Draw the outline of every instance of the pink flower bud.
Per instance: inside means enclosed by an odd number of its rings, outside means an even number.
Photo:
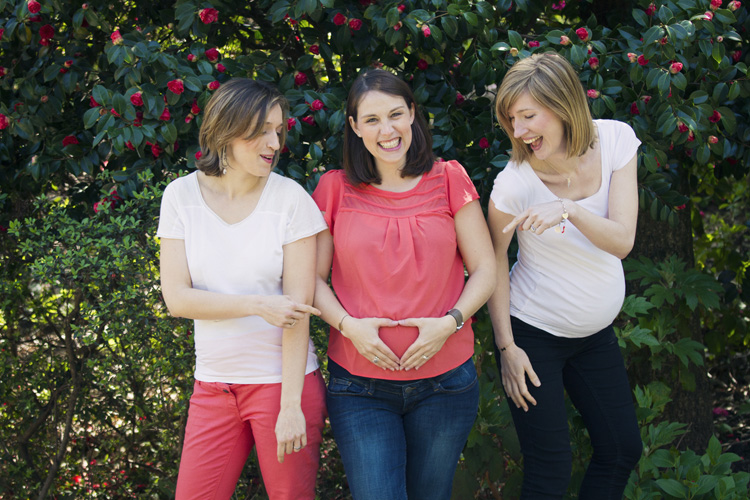
[[[295,76],[294,80],[296,85],[299,86],[303,85],[307,83],[308,79],[306,74],[302,72],[299,72],[295,74]]]
[[[0,78],[4,77],[7,73],[7,68],[0,66]]]
[[[40,101],[43,103],[44,103],[48,102],[49,98],[47,95],[43,95],[40,97]]]
[[[710,5],[710,9],[714,11],[721,7],[722,3],[722,0],[711,0]]]
[[[363,24],[361,20],[354,18],[356,19],[351,19],[349,22],[349,28],[353,31],[357,31],[361,29]]]
[[[198,160],[202,157],[202,150],[201,152],[200,150],[195,153],[195,159]]]
[[[219,73],[223,73],[226,71],[226,67],[221,63],[217,63],[216,66],[216,68]]]
[[[343,14],[339,13],[337,13],[333,18],[333,22],[338,26],[340,26],[346,23],[347,19]]]
[[[709,121],[712,123],[718,123],[721,119],[722,116],[721,113],[716,110],[714,110],[710,118],[709,116]]]
[[[582,27],[583,28],[579,28],[576,30],[576,34],[581,41],[585,42],[589,40],[589,33],[587,29]]]
[[[679,73],[683,68],[683,64],[679,62],[673,62],[670,67],[670,73],[675,74]]]
[[[320,52],[319,47],[318,45],[311,45],[309,49],[311,53],[315,55],[319,55]]]
[[[540,46],[540,42],[538,41],[533,40],[528,42],[528,47],[531,48],[535,48]]]
[[[600,97],[600,91],[599,91],[595,89],[589,89],[587,92],[588,97],[595,99],[599,97]]]
[[[715,144],[719,142],[719,138],[713,135],[710,135],[708,138],[708,142],[711,144]]]
[[[5,129],[9,126],[9,121],[7,116],[1,113],[0,114],[0,130]]]
[[[41,7],[40,3],[34,0],[28,0],[27,5],[28,11],[32,14],[36,14],[40,11]]]
[[[173,93],[179,95],[183,93],[184,91],[184,86],[183,81],[179,79],[174,79],[176,80],[169,81],[167,84],[168,89]]]
[[[429,37],[431,35],[431,31],[428,25],[423,25],[421,29],[425,37]]]
[[[464,103],[465,99],[465,98],[462,94],[457,92],[455,102],[456,105],[460,105]]]
[[[418,69],[423,70],[423,71],[427,69],[429,65],[427,61],[423,59],[419,59],[419,60],[417,63],[417,65]]]
[[[637,61],[637,54],[631,52],[627,54],[627,56],[630,62],[633,63]]]
[[[552,4],[552,9],[555,10],[562,10],[565,8],[566,4],[565,0],[561,0],[560,2]]]
[[[399,13],[401,13],[405,12],[406,8],[407,7],[403,4],[401,4],[397,7],[397,11],[398,9]]]
[[[631,105],[630,109],[630,113],[633,115],[639,115],[640,113],[639,108],[638,110],[637,102],[633,102]]]
[[[680,133],[683,133],[688,132],[689,128],[682,122],[678,122],[678,129]]]
[[[220,52],[215,48],[211,48],[205,51],[205,55],[209,62],[215,62],[219,59],[220,55]]]
[[[710,21],[712,20],[714,16],[713,12],[709,11],[706,11],[704,14],[704,20]]]
[[[647,8],[645,11],[645,13],[649,16],[653,16],[656,12],[656,7],[652,2]]]
[[[131,103],[135,106],[143,106],[144,102],[142,98],[142,94],[141,92],[137,92],[132,95],[131,95],[130,99]]]
[[[570,40],[567,36],[563,35],[560,38],[560,44],[563,45],[568,45],[570,44]]]
[[[321,100],[317,99],[316,99],[310,104],[310,108],[314,111],[318,111],[324,108],[324,104]]]
[[[729,10],[734,11],[738,10],[741,6],[741,2],[736,0],[732,0],[734,1],[730,1],[727,7]]]
[[[308,116],[302,117],[301,120],[302,121],[308,125],[312,126],[315,125],[314,117],[309,115]]]
[[[592,70],[594,70],[598,69],[599,65],[599,59],[596,57],[592,57],[588,59],[589,66],[590,66]]]
[[[195,55],[191,53],[187,55],[187,59],[189,62],[193,62],[197,59]]]
[[[162,113],[159,118],[159,120],[165,121],[169,121],[171,117],[170,111],[169,111],[168,107],[165,107]]]
[[[207,84],[207,88],[210,90],[216,90],[220,87],[220,83],[217,81],[213,81]]]
[[[395,25],[393,27],[394,31],[396,31],[400,30],[402,26],[402,22],[400,21]],[[395,48],[394,49],[395,51]]]
[[[189,113],[185,118],[185,123],[189,123],[194,119],[194,115],[191,113]]]
[[[210,24],[218,20],[218,10],[213,8],[204,8],[199,12],[199,16],[201,20],[204,24]]]
[[[295,126],[297,122],[295,118],[294,117],[290,117],[287,121],[287,130],[289,131]]]
[[[69,135],[65,137],[64,137],[62,141],[63,148],[69,145],[75,145],[79,144],[79,142],[77,138],[73,135]]]
[[[119,30],[117,30],[112,33],[110,37],[113,44],[118,45],[122,43],[123,42],[123,38]]]
[[[644,66],[648,64],[649,62],[649,60],[644,57],[646,56],[643,55],[639,55],[637,59],[638,64],[642,66]]]

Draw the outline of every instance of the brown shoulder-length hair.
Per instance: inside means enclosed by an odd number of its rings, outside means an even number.
[[[235,138],[242,137],[251,140],[262,134],[269,113],[277,104],[281,107],[284,125],[279,139],[280,147],[274,154],[273,167],[278,161],[280,153],[285,143],[287,132],[286,124],[289,106],[285,97],[273,86],[265,82],[244,78],[233,78],[221,86],[210,99],[205,108],[199,134],[199,140],[202,156],[195,162],[198,169],[211,176],[222,176],[222,159],[225,149]]]
[[[354,82],[349,92],[346,110],[346,122],[344,134],[343,157],[343,166],[348,179],[354,186],[363,183],[379,184],[382,180],[377,170],[373,156],[366,148],[362,139],[355,134],[349,121],[349,116],[356,122],[358,114],[358,106],[367,92],[378,91],[394,96],[402,97],[409,109],[414,109],[415,118],[411,126],[412,136],[411,146],[407,152],[406,163],[401,172],[402,177],[417,176],[430,171],[435,160],[432,148],[432,138],[425,118],[418,108],[413,94],[408,84],[390,72],[376,68],[360,74]]]
[[[506,74],[499,88],[495,103],[495,110],[499,124],[511,140],[513,160],[520,163],[529,159],[532,154],[528,146],[519,138],[514,137],[513,126],[510,121],[509,110],[523,93],[527,93],[540,105],[548,109],[562,121],[568,157],[581,156],[595,144],[596,136],[593,122],[589,108],[586,94],[576,72],[566,59],[554,53],[550,53],[536,54],[516,62]]]

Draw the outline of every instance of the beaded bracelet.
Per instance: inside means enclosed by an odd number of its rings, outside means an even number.
[[[564,233],[566,224],[565,223],[569,216],[568,212],[563,199],[558,197],[558,200],[562,205],[563,212],[561,216],[561,222],[556,226],[555,231],[559,233]]]

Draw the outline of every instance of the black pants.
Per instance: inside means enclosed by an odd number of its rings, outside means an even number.
[[[620,500],[630,474],[640,458],[642,445],[627,375],[614,331],[611,326],[589,337],[572,339],[557,337],[512,317],[511,321],[515,343],[526,352],[541,383],[540,387],[535,387],[527,380],[530,393],[537,402],[536,406],[529,405],[529,411],[525,412],[508,399],[524,458],[524,475],[521,499],[562,499],[570,480],[572,458],[564,396],[565,390],[583,418],[591,439],[593,454],[581,487],[579,498],[583,500]],[[502,361],[496,348],[499,369]]]

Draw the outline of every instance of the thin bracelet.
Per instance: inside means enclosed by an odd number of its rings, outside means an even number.
[[[341,319],[338,324],[338,328],[339,332],[342,332],[342,328],[344,319],[349,316],[351,316],[347,313],[345,313],[345,314]]]
[[[514,344],[514,343],[513,339],[509,344],[501,348],[499,348],[499,350],[501,353],[507,350],[507,348]]]
[[[564,233],[565,231],[566,222],[568,219],[569,215],[563,199],[558,197],[558,201],[562,204],[563,213],[561,215],[561,219],[560,223],[556,226],[555,231],[559,233]]]

